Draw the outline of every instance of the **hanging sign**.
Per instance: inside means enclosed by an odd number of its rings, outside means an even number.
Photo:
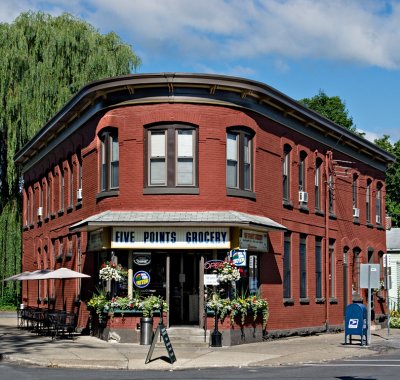
[[[139,266],[146,266],[150,264],[151,262],[151,253],[150,253],[144,252],[146,253],[139,253],[134,255],[133,260],[134,264],[135,264]]]
[[[246,249],[242,249],[238,248],[240,249],[231,250],[230,252],[230,256],[233,264],[237,267],[245,267],[246,265],[247,253]]]
[[[133,277],[133,282],[135,286],[141,289],[147,287],[150,283],[150,276],[148,272],[144,271],[139,271],[135,273]]]
[[[239,239],[239,244],[241,248],[246,249],[250,251],[254,251],[267,252],[268,250],[268,234],[255,231],[246,230],[242,230],[242,235]]]
[[[213,286],[217,286],[219,285],[218,276],[217,274],[204,274],[204,284],[205,286],[209,285]]]

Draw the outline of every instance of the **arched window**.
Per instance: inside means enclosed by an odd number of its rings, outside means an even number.
[[[372,181],[369,179],[367,180],[366,189],[366,221],[367,223],[371,223],[371,185]]]
[[[376,215],[376,224],[381,225],[382,223],[382,187],[383,187],[381,182],[379,182],[377,183],[376,192],[376,211],[375,209]]]
[[[322,163],[323,163],[322,159],[318,158],[316,159],[315,176],[315,208],[318,212],[322,210],[321,192],[321,188],[322,168]]]

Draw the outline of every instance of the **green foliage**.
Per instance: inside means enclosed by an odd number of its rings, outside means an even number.
[[[356,128],[354,124],[353,125],[353,120],[348,111],[344,102],[337,96],[330,97],[326,95],[324,91],[320,90],[318,94],[311,98],[304,98],[298,101],[323,116],[345,128],[353,132],[356,132]]]
[[[387,168],[386,175],[386,209],[387,213],[391,216],[392,220],[392,224],[395,228],[400,226],[400,191],[399,193],[400,185],[400,141],[398,141],[393,144],[390,142],[390,138],[387,134],[383,137],[374,141],[377,145],[392,154],[396,157],[396,161]]]
[[[66,13],[56,18],[44,13],[22,13],[12,24],[0,23],[0,230],[0,272],[3,278],[19,272],[20,268],[21,243],[20,228],[20,170],[14,166],[14,156],[28,141],[80,88],[88,83],[102,78],[129,74],[139,66],[140,60],[133,52],[131,46],[126,44],[113,32],[103,36],[89,24]],[[13,283],[4,285],[0,283],[0,296],[3,297],[5,290],[17,286]]]
[[[393,328],[400,328],[400,312],[398,311],[393,310],[391,311],[390,320],[390,327]]]

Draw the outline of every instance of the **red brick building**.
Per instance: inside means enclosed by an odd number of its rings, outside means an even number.
[[[267,330],[270,334],[301,330],[320,331],[343,326],[344,307],[354,299],[366,299],[359,287],[360,263],[378,262],[385,251],[385,169],[394,158],[370,142],[329,121],[267,85],[249,80],[216,75],[165,73],[133,75],[102,80],[89,84],[73,97],[31,140],[14,158],[23,169],[23,270],[66,267],[92,275],[91,279],[66,281],[65,298],[68,310],[79,308],[79,326],[86,327],[88,316],[85,304],[96,284],[100,263],[113,258],[129,269],[128,294],[134,291],[132,279],[136,271],[145,268],[152,278],[150,289],[165,297],[169,306],[168,325],[191,324],[201,327],[204,304],[204,264],[211,259],[223,259],[229,250],[238,247],[248,250],[241,287],[250,293],[258,291],[269,301],[270,313]],[[23,282],[23,301],[31,305],[55,298],[56,307],[61,308],[59,281],[41,281],[38,289]],[[383,312],[376,306],[376,315]]]

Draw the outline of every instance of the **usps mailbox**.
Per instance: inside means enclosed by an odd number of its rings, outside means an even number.
[[[368,342],[367,337],[368,326],[367,309],[364,304],[358,304],[354,303],[347,306],[345,312],[345,344],[347,344],[347,337],[350,336],[350,345],[352,342],[352,335],[359,335],[361,339],[361,346],[363,346],[364,338],[367,346]]]

